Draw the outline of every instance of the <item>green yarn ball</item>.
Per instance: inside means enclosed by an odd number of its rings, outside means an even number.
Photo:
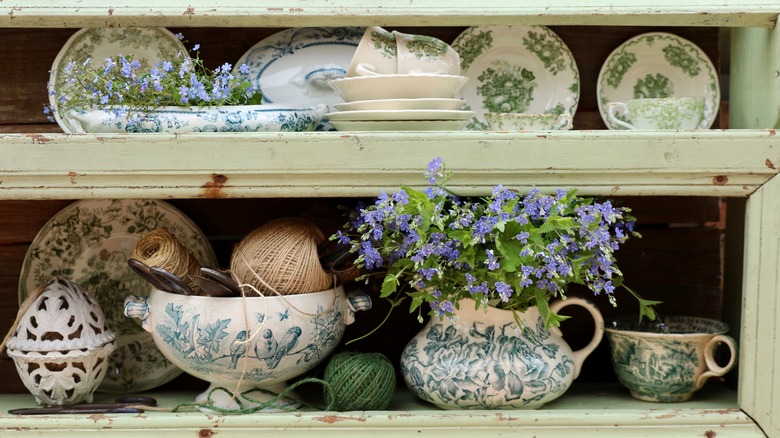
[[[343,352],[333,356],[326,367],[323,380],[330,386],[330,390],[325,391],[326,402],[336,410],[342,411],[384,410],[388,406],[396,385],[395,371],[393,365],[382,353],[365,353]]]

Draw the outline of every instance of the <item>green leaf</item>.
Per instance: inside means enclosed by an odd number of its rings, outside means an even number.
[[[385,298],[396,292],[397,288],[400,283],[397,276],[394,274],[388,273],[385,277],[382,284],[381,288],[380,297]]]
[[[536,289],[535,292],[536,304],[542,317],[545,321],[545,329],[549,329],[552,327],[559,327],[561,322],[569,318],[569,316],[564,316],[553,313],[549,306],[549,301],[550,297],[545,292],[540,289]]]
[[[522,231],[522,226],[516,222],[511,222],[506,224],[504,232],[496,238],[496,247],[504,259],[501,264],[502,268],[507,272],[515,272],[522,263],[520,252],[527,246],[515,237]]]

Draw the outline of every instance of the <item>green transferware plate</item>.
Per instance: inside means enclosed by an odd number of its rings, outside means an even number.
[[[124,300],[128,295],[149,296],[152,287],[129,268],[127,262],[142,235],[156,228],[167,228],[204,266],[217,267],[217,261],[211,245],[198,227],[186,216],[168,203],[155,200],[82,200],[71,204],[59,212],[44,225],[31,244],[25,257],[19,282],[19,299],[20,305],[31,292],[59,276],[66,278],[82,286],[94,296],[104,312],[107,324],[116,334],[116,349],[109,358],[109,367],[99,390],[106,392],[128,393],[145,391],[166,383],[180,374],[181,370],[168,361],[157,348],[150,333],[144,330],[133,320],[124,316]]]
[[[461,58],[461,74],[469,78],[460,92],[468,104],[466,109],[474,110],[475,114],[467,128],[473,130],[487,130],[488,125],[483,114],[490,112],[499,113],[542,113],[555,114],[568,113],[574,116],[578,105],[580,90],[579,71],[570,50],[559,36],[545,26],[479,26],[466,29],[451,44]]]
[[[611,53],[603,65],[599,74],[597,85],[598,106],[602,118],[609,129],[618,130],[628,129],[610,121],[607,110],[608,103],[637,98],[693,97],[704,97],[705,103],[704,116],[697,129],[707,129],[711,127],[717,115],[720,104],[720,90],[717,72],[712,62],[700,48],[691,42],[672,34],[663,32],[650,32],[633,37],[622,44]]]

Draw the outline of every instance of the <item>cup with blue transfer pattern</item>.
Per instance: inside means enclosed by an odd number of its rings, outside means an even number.
[[[681,402],[689,400],[695,392],[702,388],[708,379],[725,375],[735,364],[737,352],[735,340],[727,335],[728,325],[720,321],[697,317],[675,316],[664,318],[663,323],[652,321],[641,322],[635,317],[620,318],[607,325],[605,331],[610,344],[612,365],[620,383],[627,387],[634,398],[654,402]]]
[[[666,98],[647,98],[629,99],[624,102],[611,102],[607,104],[607,113],[609,118],[614,124],[630,130],[688,130],[700,128],[705,113],[705,103],[703,97],[668,97]]]

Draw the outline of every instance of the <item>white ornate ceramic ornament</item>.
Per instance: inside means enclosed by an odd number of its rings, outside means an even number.
[[[115,334],[106,326],[106,319],[97,301],[82,287],[68,280],[58,278],[47,285],[44,289],[24,311],[8,344],[8,355],[13,359],[20,377],[39,404],[54,405],[71,404],[84,401],[91,402],[94,392],[106,375],[109,354],[115,349]]]

